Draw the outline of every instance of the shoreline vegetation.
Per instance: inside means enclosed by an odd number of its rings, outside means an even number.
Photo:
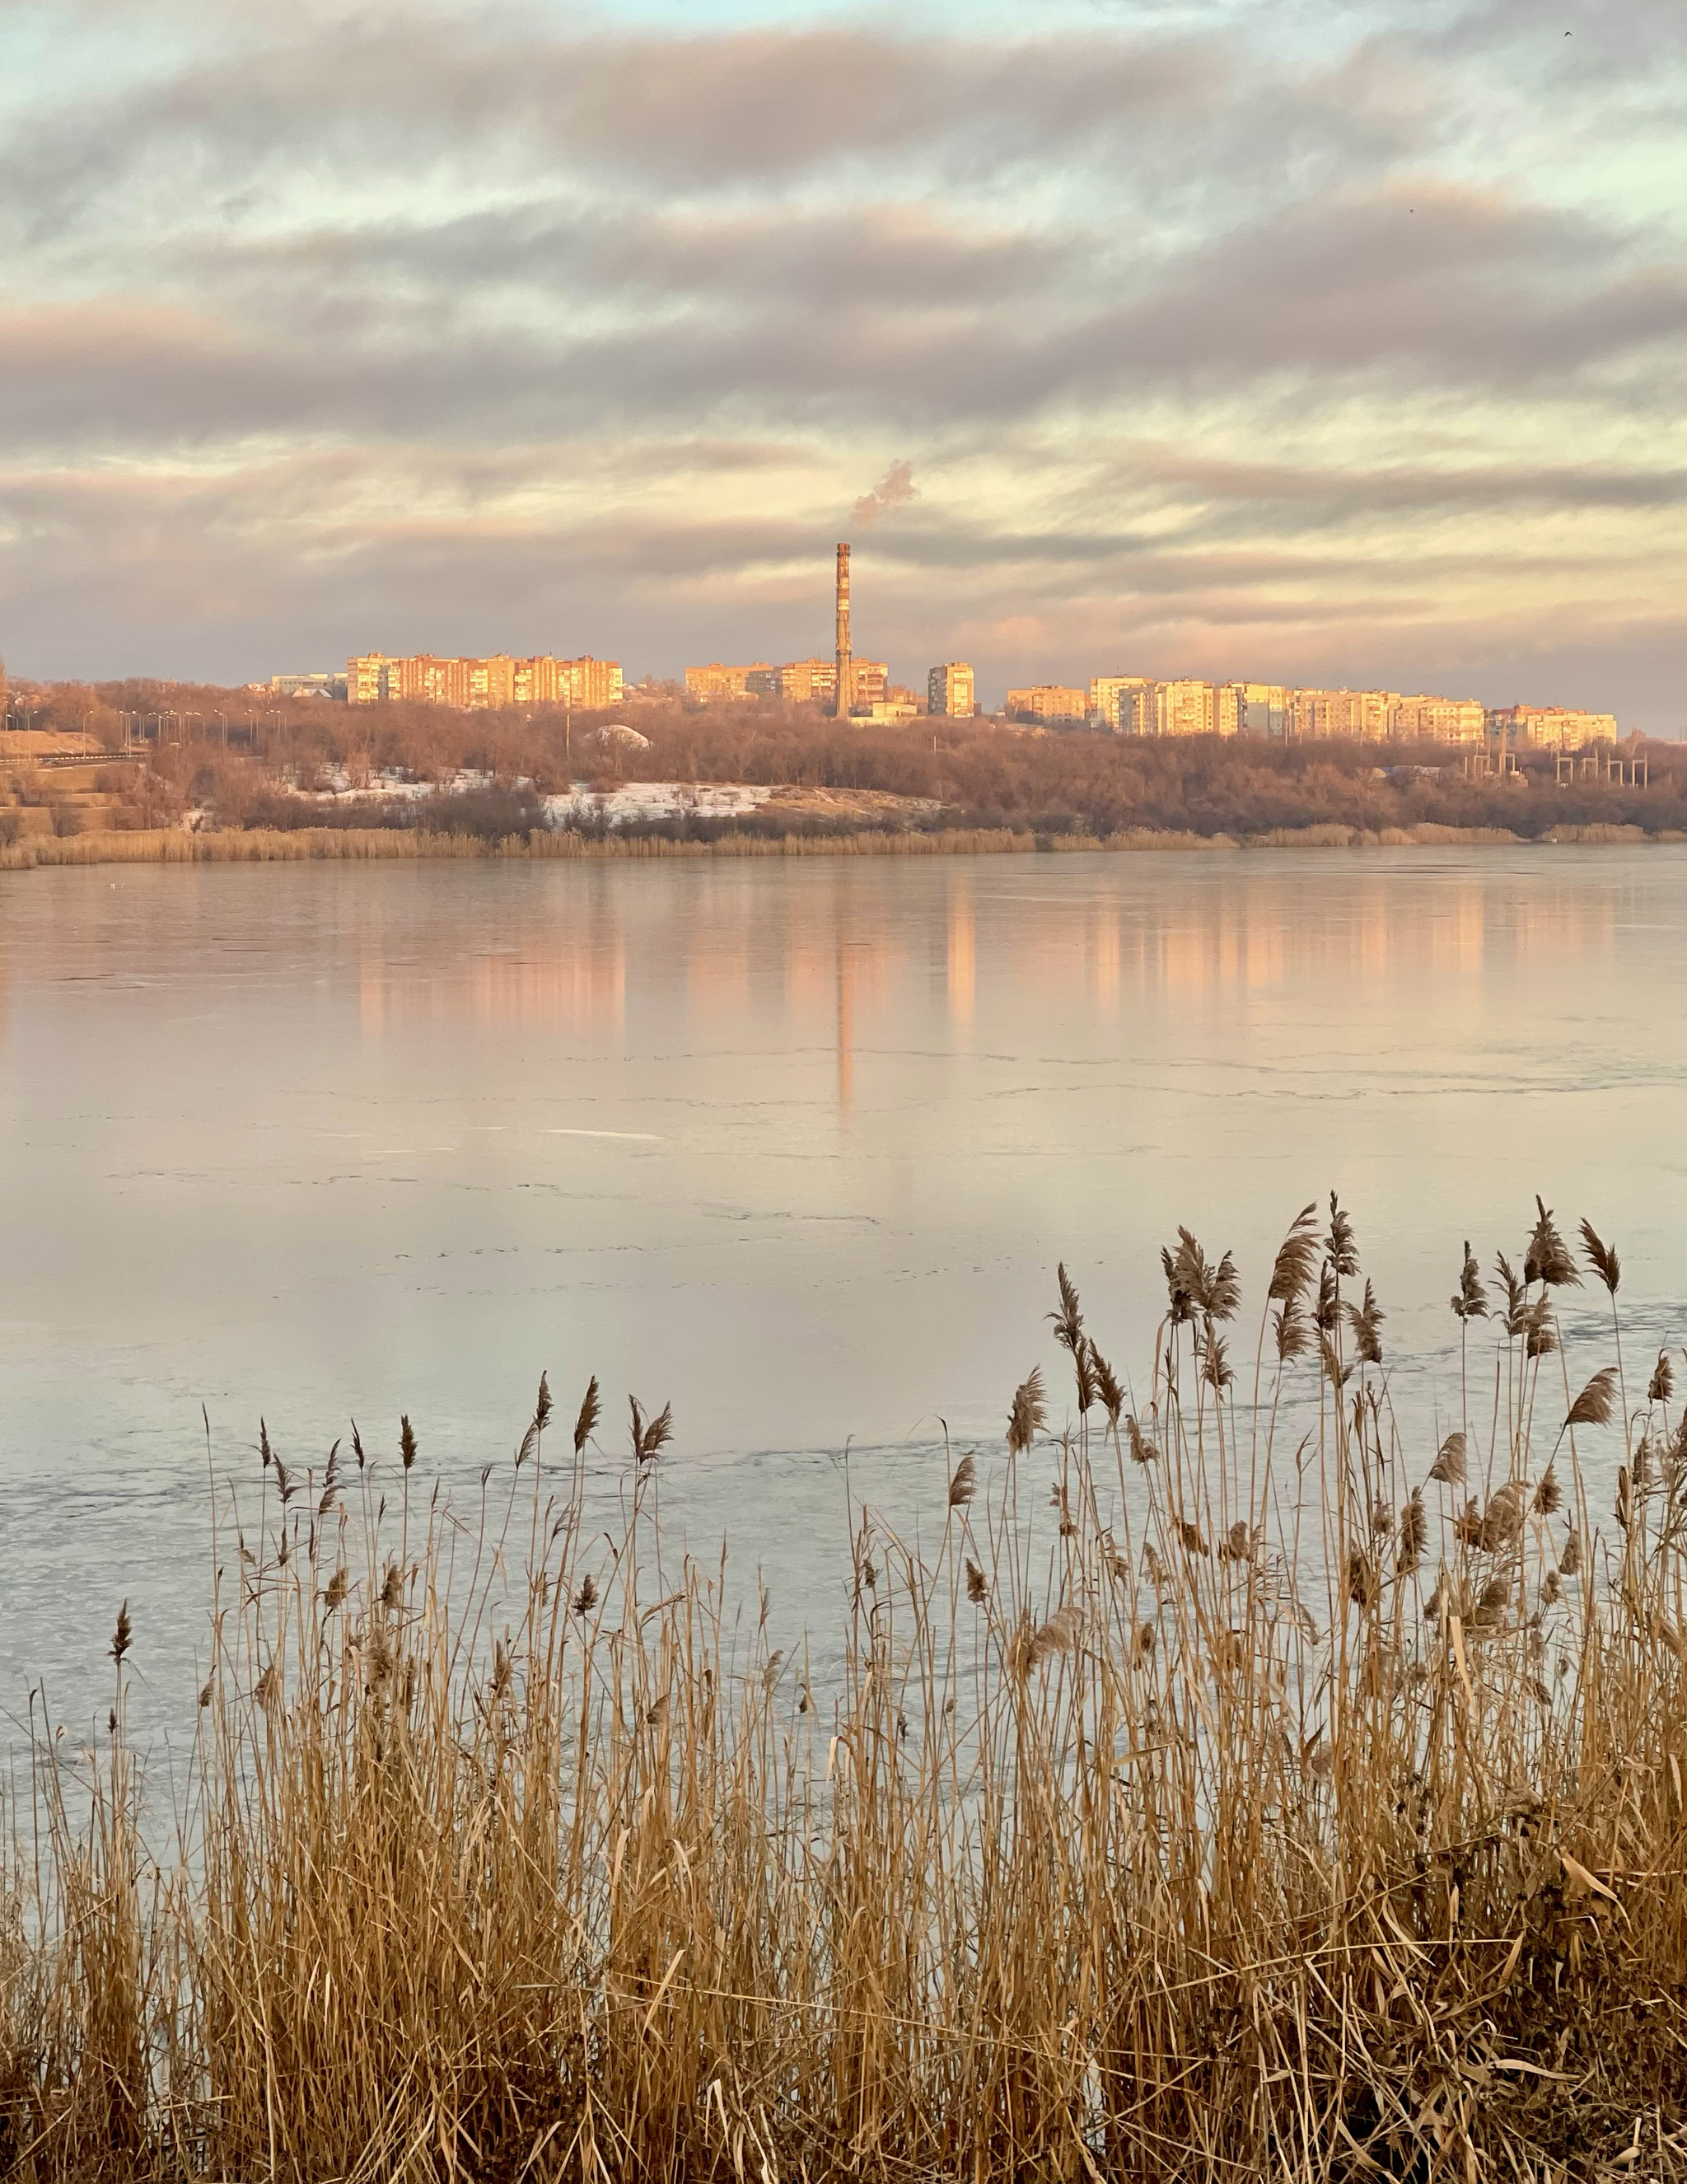
[[[209,1648],[190,1759],[155,1780],[127,1731],[130,1679],[148,1672],[147,1630],[116,1613],[104,1730],[82,1751],[32,1707],[31,1765],[13,1770],[0,1892],[0,2172],[30,2180],[639,2180],[879,2181],[1474,2179],[1687,2176],[1687,1429],[1670,1356],[1624,1346],[1617,1253],[1584,1223],[1573,1247],[1544,1205],[1511,1256],[1453,1258],[1458,1362],[1445,1438],[1420,1447],[1394,1414],[1386,1325],[1349,1217],[1333,1199],[1294,1220],[1244,1323],[1240,1270],[1183,1230],[1161,1255],[1166,1305],[1133,1391],[1098,1346],[1061,1268],[1038,1364],[1001,1386],[1002,1439],[948,1449],[917,1540],[851,1502],[849,1565],[811,1641],[783,1637],[766,1594],[664,1529],[672,1418],[632,1399],[613,1433],[595,1380],[559,1416],[544,1379],[507,1461],[458,1512],[431,1481],[412,1422],[305,1458],[264,1427],[239,1479],[214,1479]]]
[[[1125,828],[1106,836],[1003,828],[845,829],[771,833],[723,827],[702,836],[651,826],[606,833],[537,830],[498,838],[412,827],[292,827],[188,832],[180,827],[30,838],[0,845],[0,872],[112,864],[199,864],[501,859],[534,861],[644,861],[704,857],[905,856],[1408,848],[1645,846],[1687,844],[1687,830],[1645,831],[1629,824],[1565,825],[1534,838],[1505,829],[1426,824],[1371,830],[1327,823],[1238,835],[1149,828]]]
[[[418,841],[331,850],[320,844],[327,833],[474,837],[492,854],[554,855],[948,855],[1038,849],[1358,848],[1687,840],[1687,745],[1636,738],[1581,752],[1451,748],[1434,743],[1119,736],[1103,730],[927,716],[899,724],[838,720],[771,701],[693,707],[677,696],[643,695],[612,713],[470,711],[408,703],[354,706],[229,691],[135,684],[36,688],[19,707],[34,726],[0,736],[0,870],[94,858],[285,858],[270,834],[306,834],[309,855],[415,855]],[[214,841],[206,850],[58,849],[59,843],[182,833]],[[426,855],[476,854],[428,839]]]

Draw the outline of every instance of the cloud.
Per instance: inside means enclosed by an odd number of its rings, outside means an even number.
[[[1384,659],[1456,630],[1476,673],[1485,615],[1500,659],[1517,660],[1577,603],[1590,618],[1587,655],[1618,664],[1621,616],[1653,618],[1687,575],[1687,448],[1677,432],[1687,262],[1671,189],[1684,73],[1668,36],[1675,0],[1635,0],[1636,62],[1586,0],[1549,52],[1536,14],[1511,0],[1424,10],[1384,0],[1352,17],[1212,0],[1168,30],[1045,13],[1035,36],[940,30],[927,14],[630,31],[511,0],[472,14],[458,0],[397,9],[326,0],[287,12],[148,0],[122,11],[70,0],[8,16],[29,26],[0,143],[0,598],[28,648],[146,647],[153,666],[238,665],[376,642],[573,646],[671,669],[693,648],[757,656],[821,641],[835,513],[897,444],[918,448],[921,495],[900,465],[858,504],[858,523],[900,503],[862,551],[859,610],[882,646],[953,656],[958,630],[1044,629],[1060,674],[1139,644],[1205,657]]]

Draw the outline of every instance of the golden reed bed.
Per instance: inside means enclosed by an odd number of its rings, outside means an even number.
[[[1277,830],[1244,837],[1134,827],[1103,837],[970,827],[914,833],[872,830],[839,834],[727,835],[709,841],[537,832],[491,844],[473,835],[404,829],[248,829],[189,834],[180,828],[97,832],[62,838],[45,835],[0,846],[0,872],[103,864],[201,864],[500,858],[528,861],[642,861],[699,857],[932,856],[1053,852],[1524,846],[1523,838],[1506,830],[1426,824],[1371,832],[1337,823]],[[1634,826],[1558,827],[1545,840],[1551,846],[1679,844],[1687,836],[1669,831],[1648,835]]]
[[[1687,1825],[1683,1577],[1687,1440],[1669,1360],[1623,1352],[1617,1256],[1586,1228],[1574,1256],[1548,1213],[1485,1280],[1467,1246],[1453,1301],[1464,1364],[1439,1446],[1405,1446],[1392,1410],[1383,1315],[1334,1203],[1295,1221],[1270,1271],[1256,1344],[1234,1353],[1240,1281],[1185,1233],[1164,1256],[1168,1304],[1134,1400],[1092,1340],[1063,1271],[1052,1316],[1053,1384],[1035,1371],[1011,1395],[1005,1445],[951,1451],[932,1490],[941,1519],[917,1546],[864,1511],[825,1652],[775,1652],[753,1587],[675,1552],[661,1527],[670,1420],[638,1407],[611,1439],[593,1384],[571,1420],[544,1387],[508,1470],[463,1517],[429,1487],[409,1422],[377,1460],[356,1434],[308,1473],[270,1451],[220,1502],[212,1658],[190,1779],[148,1791],[125,1734],[125,1685],[148,1635],[116,1620],[109,1736],[77,1765],[45,1729],[16,1791],[0,1943],[0,2161],[18,2177],[661,2179],[1560,2178],[1687,2175]],[[613,1537],[582,1509],[611,1474],[623,1494]],[[1578,1304],[1574,1370],[1558,1315]]]

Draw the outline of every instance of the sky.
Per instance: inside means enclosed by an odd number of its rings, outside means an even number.
[[[1616,710],[1623,727],[1673,734],[1687,722],[1687,0],[905,0],[894,8],[731,0],[356,5],[324,0],[0,0],[0,655],[21,675],[238,680],[336,666],[354,651],[597,654],[638,675],[830,651],[832,548],[854,541],[856,649],[916,683],[937,660],[972,660],[988,701],[1013,682],[1133,673],[1339,683]]]

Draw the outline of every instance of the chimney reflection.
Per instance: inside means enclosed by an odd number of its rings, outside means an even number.
[[[359,962],[359,1001],[360,1028],[365,1038],[378,1038],[384,1028],[386,1011],[381,959],[378,954],[371,952],[365,955]]]
[[[853,1095],[853,976],[849,945],[840,933],[837,951],[837,1053],[838,1100],[840,1110],[849,1108]]]

